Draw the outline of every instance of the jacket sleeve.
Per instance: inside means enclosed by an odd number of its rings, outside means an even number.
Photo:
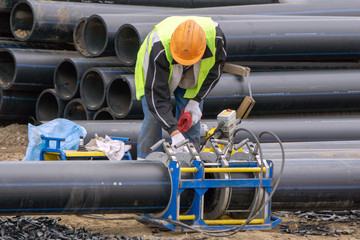
[[[199,91],[195,98],[192,100],[195,100],[199,102],[204,99],[215,86],[217,83],[223,72],[223,68],[226,60],[227,55],[226,52],[226,44],[225,37],[222,31],[218,25],[216,28],[216,35],[215,44],[216,48],[215,53],[215,64],[210,70]]]
[[[165,50],[163,46],[160,41],[153,43],[151,52],[149,57],[149,61],[145,83],[145,95],[148,106],[150,111],[158,121],[164,130],[165,130],[170,134],[177,129],[177,121],[172,112],[171,95],[170,93],[168,81],[170,73],[169,64],[166,57]]]

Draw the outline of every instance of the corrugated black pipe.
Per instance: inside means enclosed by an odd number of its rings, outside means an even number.
[[[79,98],[74,98],[76,99],[73,99],[67,103],[64,112],[64,118],[71,120],[92,120],[95,113],[95,111],[89,110],[87,109],[85,104],[83,100]]]
[[[357,43],[360,39],[360,34],[355,30],[359,20],[355,18],[316,18],[306,19],[300,17],[297,19],[290,19],[275,18],[256,20],[225,20],[217,21],[225,34],[226,40],[227,61],[332,61],[355,60],[359,58],[360,52],[360,47]],[[117,55],[121,62],[126,62],[130,65],[135,64],[138,49],[146,36],[153,28],[150,23],[141,23],[124,25],[120,27],[117,36],[116,45],[122,50],[118,50]],[[132,38],[126,38],[128,34]]]
[[[99,109],[94,115],[93,120],[116,120],[116,117],[112,113],[108,107],[106,107]]]
[[[70,2],[42,1],[32,0],[23,0],[25,1],[20,1],[13,7],[10,18],[11,30],[16,39],[25,41],[26,40],[48,41],[57,42],[73,42],[73,30],[75,25],[80,18],[89,16],[96,13],[112,13],[125,14],[133,12],[143,13],[168,10],[168,8],[124,5],[87,3],[77,2],[78,3]]]
[[[55,89],[44,89],[40,94],[37,99],[36,106],[36,117],[37,121],[49,121],[58,118],[62,118],[63,116],[65,107],[67,103],[67,101],[61,100],[61,99],[56,92]]]
[[[116,57],[90,58],[82,58],[78,57],[76,58],[68,58],[63,60],[56,68],[54,75],[54,84],[55,88],[61,99],[65,100],[69,100],[73,98],[79,97],[79,85],[84,72],[93,67],[115,67],[120,66],[120,64]]]
[[[24,91],[20,91],[2,90],[0,87],[0,118],[5,118],[9,119],[18,118],[23,118],[21,119],[35,117],[35,108],[37,99],[39,92]]]
[[[86,106],[90,110],[97,110],[101,108],[106,106],[106,96],[107,90],[112,79],[116,76],[125,72],[123,68],[91,68],[84,73],[80,83],[80,95]]]
[[[56,66],[66,58],[79,56],[78,52],[72,51],[49,50],[31,49],[22,49],[19,48],[15,49],[4,49],[0,50],[0,87],[6,90],[41,91],[47,88],[53,88],[53,77]]]

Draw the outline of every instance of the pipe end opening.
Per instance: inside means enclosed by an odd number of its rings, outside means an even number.
[[[60,106],[59,108],[60,103],[59,103],[54,91],[48,91],[44,90],[39,96],[37,100],[36,109],[36,117],[38,121],[50,121],[57,118],[62,117],[62,112],[60,112]]]
[[[121,62],[122,63],[127,66],[131,66],[135,65],[138,51],[139,51],[141,43],[140,42],[140,37],[136,29],[132,26],[128,24],[124,24],[126,25],[121,26],[118,31],[116,36],[115,43],[115,48],[116,54],[118,58]]]
[[[120,118],[127,117],[125,116],[129,113],[132,106],[132,102],[133,98],[132,94],[131,87],[126,78],[122,77],[118,77],[113,79],[109,86],[107,94],[107,100],[108,106],[113,113],[114,113],[115,117]]]
[[[5,90],[10,89],[16,77],[16,65],[14,56],[8,51],[1,51],[0,54],[0,88],[4,89]]]
[[[105,101],[105,91],[104,80],[102,76],[99,72],[91,70],[86,73],[81,81],[80,86],[80,94],[81,98],[84,102],[87,108],[91,110],[96,110],[100,108],[103,104]]]
[[[24,2],[19,2],[19,3],[15,5],[11,13],[10,20],[10,24],[12,33],[16,39],[24,41],[29,39],[33,30],[34,24],[34,14],[32,9],[28,3]]]
[[[76,96],[76,94],[78,90],[78,77],[77,70],[73,63],[69,60],[65,60],[59,64],[55,71],[54,78],[54,83],[55,89],[57,93],[62,100],[69,100]]]
[[[92,56],[98,56],[102,54],[104,52],[108,42],[107,38],[108,38],[107,30],[106,28],[106,24],[100,19],[96,17],[91,17],[93,18],[88,19],[84,26],[83,37],[83,39],[86,51]]]

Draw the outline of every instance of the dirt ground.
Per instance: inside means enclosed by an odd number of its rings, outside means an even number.
[[[307,219],[291,213],[273,213],[283,219],[282,224],[271,230],[257,231],[252,231],[240,232],[235,235],[220,239],[312,239],[316,240],[329,239],[360,239],[360,224],[359,217],[351,221],[344,222],[324,221],[317,219]],[[83,216],[67,215],[49,215],[48,217],[56,218],[60,217],[62,220],[58,223],[68,225],[75,228],[83,227],[87,229],[90,228],[94,232],[99,232],[104,235],[112,235],[142,237],[146,239],[219,239],[196,233],[180,233],[159,231],[154,228],[149,228],[134,220],[107,220],[87,218]],[[27,123],[12,122],[6,121],[0,121],[0,151],[1,161],[20,161],[25,155],[28,142],[27,137]],[[284,229],[295,231],[306,226],[316,226],[316,229],[325,228],[326,232],[316,231],[321,236],[305,234],[306,235],[283,233]],[[100,215],[107,217],[124,217],[124,215]]]

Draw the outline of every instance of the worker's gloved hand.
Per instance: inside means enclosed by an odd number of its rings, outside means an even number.
[[[192,121],[192,126],[199,122],[202,116],[202,113],[198,102],[194,100],[190,100],[186,106],[184,113],[189,112],[191,113]]]
[[[180,133],[177,134],[171,137],[172,142],[171,146],[173,146],[173,147],[177,144],[183,141],[184,140],[185,140],[184,136]],[[174,149],[175,153],[180,152],[181,152],[185,151],[186,147],[185,149],[184,146],[179,147],[181,148]]]

